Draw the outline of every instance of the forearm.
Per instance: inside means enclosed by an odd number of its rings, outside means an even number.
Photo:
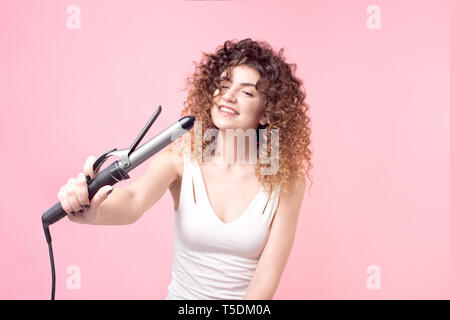
[[[129,190],[124,187],[115,187],[111,194],[105,199],[97,209],[98,211],[95,219],[92,224],[97,225],[125,225],[133,223],[138,219],[138,215],[136,211],[134,199],[134,194]]]
[[[276,287],[262,284],[257,284],[253,283],[253,284],[249,286],[247,292],[243,298],[245,300],[272,300],[274,294],[276,290]]]

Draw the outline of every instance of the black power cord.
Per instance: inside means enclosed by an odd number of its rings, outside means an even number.
[[[51,300],[55,300],[55,291],[56,277],[54,261],[52,245],[52,240],[50,234],[49,226],[44,224],[43,226],[46,239],[48,244],[50,260],[51,265],[52,283]]]

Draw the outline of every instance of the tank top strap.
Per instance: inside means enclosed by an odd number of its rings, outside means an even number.
[[[206,191],[206,187],[204,183],[203,177],[198,162],[189,155],[188,156],[188,161],[190,166],[190,170],[192,179],[192,184],[194,185],[195,193],[195,199],[196,204],[203,208],[208,208],[208,204],[209,200]]]
[[[206,192],[206,188],[203,180],[201,171],[198,163],[189,152],[183,152],[184,168],[185,175],[183,172],[183,180],[184,186],[182,186],[186,199],[190,205],[197,206],[204,208],[208,208],[208,198]]]
[[[280,194],[280,184],[277,184],[268,195],[266,192],[267,196],[266,198],[265,196],[265,202],[263,206],[261,211],[263,216],[263,220],[266,224],[270,225],[278,207]]]
[[[187,205],[190,207],[194,205],[193,193],[192,180],[193,182],[192,173],[192,167],[191,156],[189,152],[183,151],[183,173],[180,194],[180,204]]]

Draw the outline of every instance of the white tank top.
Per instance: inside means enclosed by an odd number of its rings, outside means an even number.
[[[165,300],[214,300],[229,300],[242,299],[246,293],[251,279],[257,266],[261,254],[267,240],[273,217],[278,206],[280,186],[278,185],[270,195],[262,188],[242,215],[230,223],[225,223],[215,214],[209,201],[199,164],[187,153],[183,153],[184,167],[178,209],[174,211],[174,257],[172,269],[172,280],[168,287],[168,295]],[[193,192],[192,183],[195,190],[195,203]]]

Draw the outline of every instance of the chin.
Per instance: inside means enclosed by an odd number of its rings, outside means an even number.
[[[236,129],[240,128],[240,126],[237,120],[237,117],[229,118],[220,114],[217,106],[213,106],[212,110],[211,111],[211,119],[216,128],[220,130],[231,129]]]

